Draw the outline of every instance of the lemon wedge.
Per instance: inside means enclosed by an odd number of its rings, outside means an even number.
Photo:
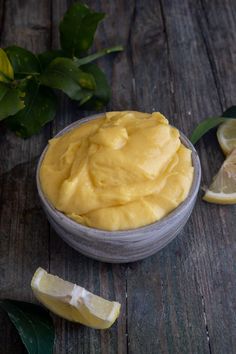
[[[217,174],[214,178],[212,183],[209,188],[204,195],[203,199],[208,202],[220,204],[236,204],[236,147],[226,159]]]
[[[228,119],[226,122],[220,125],[217,131],[217,135],[218,141],[225,155],[228,155],[235,147],[236,149],[236,119]]]
[[[92,328],[101,329],[107,329],[113,324],[119,315],[120,309],[120,304],[117,302],[112,302],[91,293],[85,289],[79,286],[64,280],[56,276],[49,274],[42,268],[38,268],[33,277],[31,283],[32,290],[38,301],[54,313],[70,321],[77,322]]]

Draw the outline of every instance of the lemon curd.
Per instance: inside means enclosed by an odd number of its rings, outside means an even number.
[[[40,181],[44,194],[55,208],[64,213],[70,218],[87,226],[111,231],[132,229],[153,223],[166,215],[180,204],[188,195],[193,179],[193,169],[190,150],[181,143],[179,131],[170,125],[165,117],[159,113],[155,112],[151,114],[132,111],[122,111],[120,112],[109,112],[100,118],[82,124],[59,137],[50,140],[48,148],[40,168]]]

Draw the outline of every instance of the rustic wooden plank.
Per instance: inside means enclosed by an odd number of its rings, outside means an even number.
[[[201,28],[201,32],[206,44],[208,51],[209,60],[211,64],[219,95],[219,97],[223,107],[227,107],[232,104],[235,104],[236,95],[234,90],[236,82],[236,69],[235,65],[236,61],[235,54],[235,46],[234,42],[236,37],[235,30],[236,26],[235,11],[236,4],[234,0],[230,0],[225,3],[217,0],[214,3],[206,0],[201,0],[199,3],[200,12],[204,15],[199,17],[199,24]]]
[[[212,353],[224,352],[231,353],[235,353],[236,342],[235,294],[236,290],[235,272],[236,246],[235,236],[236,206],[212,206],[207,203],[202,211],[200,222],[206,223],[206,255],[205,262],[210,262],[210,266],[206,267],[205,271],[198,275],[200,285],[203,296],[206,315],[206,319],[210,340]],[[236,82],[235,69],[236,61],[235,54],[236,46],[235,42],[236,36],[235,32],[236,28],[235,14],[236,6],[235,1],[229,1],[224,4],[218,0],[214,4],[209,1],[200,1],[198,11],[203,15],[198,17],[201,32],[207,47],[208,55],[215,81],[220,101],[223,109],[224,109],[236,103]],[[220,157],[219,148],[214,137],[214,145],[210,144],[209,148],[210,152],[210,158],[205,170],[205,180],[208,182],[213,176],[215,171],[214,167],[216,150]],[[214,220],[213,224],[208,220]]]
[[[37,195],[35,181],[35,169],[38,157],[47,140],[48,132],[47,128],[39,135],[27,140],[17,138],[13,133],[7,132],[1,125],[0,146],[0,191],[1,199],[0,228],[1,232],[0,255],[1,298],[10,298],[28,301],[34,301],[30,287],[30,280],[36,268],[40,265],[47,268],[49,256],[48,239],[48,224],[42,212]],[[37,51],[46,49],[49,39],[48,35],[50,24],[50,10],[47,0],[37,3],[33,1],[5,1],[5,13],[0,17],[5,19],[2,23],[1,44],[3,46],[15,43]],[[1,329],[0,333],[1,353],[25,353],[25,349],[13,327],[1,311],[0,318]]]
[[[160,253],[142,262],[122,266],[103,264],[83,257],[68,246],[51,231],[50,238],[50,255],[48,251],[48,235],[47,222],[39,207],[35,189],[34,174],[35,161],[46,142],[48,131],[28,141],[23,141],[1,128],[0,173],[1,213],[0,226],[1,232],[0,267],[1,297],[12,297],[25,300],[32,300],[29,284],[34,269],[39,265],[47,268],[49,261],[51,272],[78,283],[97,293],[111,299],[115,298],[122,303],[122,313],[116,325],[109,331],[95,331],[72,324],[55,317],[57,336],[55,353],[123,353],[197,353],[233,353],[236,346],[235,301],[235,208],[205,204],[199,199],[190,221],[180,236]],[[126,52],[117,56],[113,62],[105,58],[99,62],[112,82],[113,98],[109,108],[114,109],[134,108],[147,111],[160,110],[170,117],[170,121],[188,134],[196,123],[206,116],[219,113],[221,109],[235,103],[235,24],[234,14],[236,5],[234,1],[185,1],[136,2],[111,2],[90,0],[88,4],[111,15],[99,31],[95,48],[118,44],[126,44]],[[0,11],[0,18],[3,30],[1,38],[3,45],[13,42],[38,50],[43,49],[51,43],[54,48],[58,44],[57,23],[71,1],[59,0],[52,2],[52,35],[50,39],[50,15],[49,2],[44,1],[37,5],[32,1],[6,1],[6,13]],[[208,183],[224,157],[218,150],[215,137],[213,132],[198,145],[203,168],[203,183]],[[1,314],[0,342],[3,353],[25,352],[6,316]],[[84,114],[63,96],[58,116],[50,131],[54,133]],[[128,325],[126,329],[126,314],[128,314]],[[126,307],[126,284],[128,298]],[[125,336],[128,329],[128,344]]]
[[[117,323],[108,331],[99,331],[93,330],[55,318],[55,323],[57,331],[57,338],[55,348],[55,353],[95,353],[110,354],[114,353],[125,354],[127,346],[126,331],[126,298],[125,294],[126,288],[125,266],[104,264],[89,259],[79,254],[68,246],[51,230],[51,237],[50,268],[51,272],[77,283],[83,286],[89,290],[106,298],[119,301],[122,305],[122,311]],[[129,34],[129,25],[131,20],[132,10],[132,3],[129,7],[125,1],[117,3],[109,3],[105,1],[88,1],[87,4],[97,11],[102,11],[107,14],[107,18],[101,26],[96,37],[96,42],[94,46],[94,50],[117,44],[127,45]],[[132,83],[130,71],[129,54],[126,52],[117,56],[112,61],[110,57],[99,61],[99,65],[103,68],[108,76],[113,88],[113,100],[111,104],[113,109],[132,108]],[[61,96],[60,107],[57,118],[52,126],[52,133],[54,134],[73,121],[92,113],[79,110],[77,104],[71,102],[66,98]],[[67,7],[68,2],[62,0],[53,2],[52,11],[53,16],[52,39],[52,47],[58,48],[59,39],[57,30],[59,22]]]
[[[5,8],[5,2],[4,0],[0,0],[0,35],[2,32],[4,24],[4,20]],[[1,35],[0,36],[0,41],[1,39]]]
[[[206,329],[209,337],[209,347],[212,353],[217,353],[221,352],[234,353],[235,349],[236,332],[235,309],[235,293],[236,289],[235,276],[235,206],[227,207],[207,204],[200,200],[196,208],[193,220],[193,242],[192,263],[195,269],[196,278],[202,298],[203,308],[205,312]],[[235,87],[234,64],[235,40],[231,37],[235,35],[235,21],[231,19],[235,9],[235,3],[224,4],[220,2],[202,2],[202,6],[195,2],[188,10],[195,21],[196,31],[203,41],[215,84],[215,91],[210,85],[209,76],[203,66],[197,75],[201,75],[201,71],[205,74],[208,81],[207,85],[200,86],[196,98],[199,107],[195,106],[192,112],[192,123],[208,115],[213,115],[221,112],[221,107],[225,108],[235,102]],[[199,144],[199,149],[203,170],[203,183],[209,183],[222,161],[222,154],[219,150],[214,133],[212,133]],[[185,105],[189,100],[189,94],[185,94],[179,101],[178,107],[182,117],[186,117]],[[169,16],[169,23],[170,29],[173,22],[173,17],[178,8],[174,7],[173,12]],[[176,98],[178,93],[182,77],[178,78],[176,85]],[[218,103],[212,99],[214,91],[218,96]],[[182,2],[182,6],[186,9],[188,1]],[[165,4],[169,10],[169,4]],[[204,94],[205,98],[201,99]]]
[[[104,48],[120,44],[124,46],[124,52],[103,58],[99,62],[99,66],[104,69],[110,81],[112,92],[112,98],[107,110],[114,110],[135,109],[137,105],[135,97],[135,83],[133,80],[132,69],[133,71],[132,59],[130,53],[130,34],[135,1],[131,0],[128,2],[124,0],[118,1],[112,1],[99,0],[101,1],[96,1],[98,10],[106,14],[105,20],[99,26],[97,38],[95,43],[94,50],[98,50]],[[94,7],[95,1],[91,0],[87,2]]]
[[[158,254],[142,262],[130,266],[127,282],[128,288],[128,319],[129,353],[206,353],[210,352],[205,314],[204,291],[199,285],[199,279],[207,266],[206,239],[212,237],[217,230],[211,231],[211,224],[208,220],[208,232],[211,236],[207,236],[205,231],[200,226],[201,218],[205,212],[200,210],[207,207],[199,200],[198,205],[185,229],[178,238]],[[171,122],[187,134],[201,117],[219,112],[220,104],[214,77],[198,22],[195,16],[194,7],[195,2],[187,1],[175,2],[166,0],[158,2],[150,1],[148,7],[141,1],[137,1],[131,40],[133,51],[133,57],[135,81],[143,84],[136,84],[136,92],[139,110],[159,110],[169,116]],[[204,259],[204,264],[198,261]],[[216,160],[221,160],[219,155]]]

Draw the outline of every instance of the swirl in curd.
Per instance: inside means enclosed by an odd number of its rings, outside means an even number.
[[[109,112],[98,118],[82,124],[61,136],[51,139],[40,169],[40,181],[43,192],[51,204],[70,218],[81,224],[94,228],[113,231],[134,229],[154,222],[162,218],[178,206],[188,195],[193,179],[193,169],[191,155],[191,151],[181,143],[179,131],[170,125],[165,117],[157,111],[151,114],[132,111],[122,111],[118,112]]]

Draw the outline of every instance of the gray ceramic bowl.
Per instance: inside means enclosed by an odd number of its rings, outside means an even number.
[[[195,149],[188,139],[181,133],[181,140],[184,145],[192,150],[192,161],[194,168],[194,176],[192,185],[188,197],[173,211],[161,220],[146,226],[126,231],[104,231],[82,225],[72,220],[65,215],[54,208],[46,198],[41,189],[39,177],[39,172],[41,164],[48,147],[46,147],[41,156],[37,168],[37,186],[42,205],[48,219],[51,225],[59,236],[72,247],[81,253],[89,257],[102,261],[112,263],[122,263],[131,262],[143,259],[157,252],[173,240],[182,229],[186,223],[191,213],[194,206],[199,188],[201,176],[201,168],[199,159]],[[100,114],[82,119],[73,123],[62,130],[55,136],[59,136],[87,121],[100,117]]]

